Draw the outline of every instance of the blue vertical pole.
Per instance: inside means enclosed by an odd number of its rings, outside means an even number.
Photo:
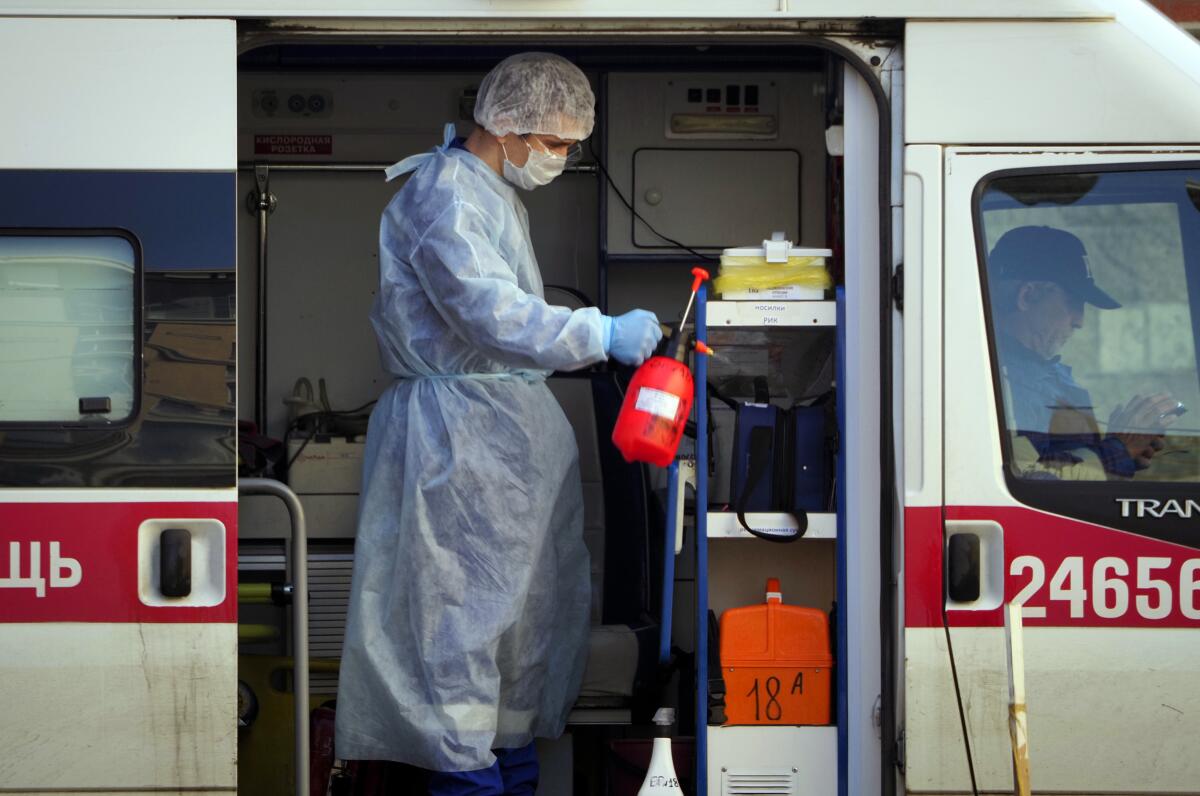
[[[836,509],[837,513],[836,564],[836,687],[838,760],[837,764],[839,796],[848,796],[848,703],[847,558],[846,498],[847,494],[845,448],[846,435],[845,398],[845,346],[846,336],[844,287],[836,289],[835,375],[837,388],[836,408],[839,448],[836,459]]]
[[[677,530],[674,524],[677,510],[677,501],[683,499],[678,486],[678,460],[674,460],[668,468],[668,499],[665,525],[664,556],[660,632],[659,663],[664,666],[669,663],[671,643],[673,606],[673,592],[675,565],[675,542]]]
[[[695,535],[696,643],[696,734],[695,741],[696,763],[695,788],[696,796],[707,796],[708,656],[708,573],[707,548],[708,467],[707,390],[707,357],[697,353],[695,357],[696,457],[696,531]],[[695,328],[698,340],[706,343],[706,287],[701,284],[697,296]]]

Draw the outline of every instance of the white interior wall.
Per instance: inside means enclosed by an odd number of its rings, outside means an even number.
[[[614,184],[644,217],[667,219],[659,231],[695,248],[708,239],[707,227],[722,224],[742,206],[762,201],[763,218],[732,227],[740,238],[724,242],[728,246],[755,245],[777,228],[792,233],[799,227],[798,245],[823,248],[825,244],[825,201],[824,76],[815,72],[658,73],[610,73],[606,82],[608,168]],[[759,86],[763,97],[762,114],[776,116],[777,135],[769,139],[720,138],[712,134],[690,138],[668,137],[668,111],[701,112],[708,104],[676,106],[669,99],[694,84],[722,88],[726,84]],[[758,151],[774,166],[779,162],[799,163],[799,219],[792,216],[797,200],[787,175],[741,174],[741,182],[730,180],[718,151],[691,170],[682,169],[662,185],[645,175],[656,149]],[[636,240],[631,212],[609,188],[606,245],[610,254],[663,256],[681,254],[670,249],[643,248],[655,238],[639,222]],[[702,215],[681,222],[670,214],[671,206],[691,207],[688,195],[705,195],[712,192],[720,203],[704,203],[692,210]],[[656,190],[653,205],[646,192]],[[704,249],[704,253],[719,254],[719,249]],[[778,105],[766,103],[769,95]]]
[[[282,437],[288,410],[282,402],[300,376],[309,378],[315,391],[320,377],[326,378],[331,405],[336,409],[351,409],[376,398],[386,384],[386,377],[378,364],[376,342],[367,316],[378,284],[378,217],[395,189],[375,174],[294,173],[280,172],[270,175],[270,190],[278,199],[277,210],[269,216],[268,287],[268,428],[272,436]],[[256,274],[257,220],[248,214],[240,216],[238,291],[239,418],[249,419],[254,417],[257,290]],[[239,174],[239,187],[243,196],[253,190],[254,175]]]
[[[281,403],[299,377],[326,379],[334,408],[353,408],[375,398],[386,383],[367,318],[378,277],[378,221],[383,208],[402,183],[385,183],[379,173],[286,172],[272,171],[269,185],[279,204],[269,218],[268,432],[279,437],[286,428],[286,407]],[[481,74],[383,74],[248,72],[239,78],[239,163],[388,164],[441,143],[443,124],[452,120],[465,135],[473,124],[462,119],[459,102],[465,88],[479,85]],[[801,152],[801,242],[808,246],[825,246],[825,158],[819,74],[774,75],[780,86],[780,139],[771,141],[669,141],[662,136],[660,111],[637,110],[646,99],[635,88],[615,93],[612,114],[642,126],[616,144],[607,161],[616,183],[628,178],[632,151],[644,143],[684,147],[789,148]],[[566,174],[550,185],[521,195],[530,215],[532,237],[545,283],[571,286],[599,302],[598,251],[598,174]],[[608,308],[615,315],[637,307],[653,310],[663,321],[677,321],[686,302],[691,266],[706,265],[716,274],[715,264],[692,259],[676,263],[611,262],[608,271]],[[239,418],[254,416],[257,221],[254,215],[239,213]],[[255,135],[328,136],[330,154],[255,154]],[[316,113],[287,111],[290,96],[322,96],[326,109]],[[239,195],[244,198],[254,187],[253,175],[244,169],[239,178]],[[653,97],[660,78],[648,73],[646,96]],[[609,205],[609,226],[629,211]],[[273,93],[278,106],[272,114],[264,109],[263,98]],[[774,222],[766,222],[750,239],[766,236]]]
[[[378,282],[378,237],[381,212],[403,182],[386,183],[381,172],[271,171],[270,188],[278,202],[268,221],[268,431],[280,437],[286,428],[286,408],[282,402],[299,377],[326,378],[331,405],[339,409],[353,408],[376,398],[390,378],[379,367],[375,338],[367,317]],[[464,88],[478,85],[481,74],[385,75],[245,73],[239,84],[239,163],[388,164],[441,143],[443,124],[455,121],[460,135],[468,134],[473,124],[460,118],[458,102]],[[594,175],[571,173],[536,191],[521,193],[531,218],[531,232],[545,283],[570,286],[597,300],[597,188]],[[256,215],[239,214],[239,418],[248,419],[254,416],[258,235]],[[255,135],[330,136],[331,155],[255,155]],[[330,111],[294,115],[286,110],[288,97],[322,95]],[[273,89],[281,108],[269,116],[262,110],[262,97]],[[238,192],[243,198],[254,189],[253,173],[242,170]]]

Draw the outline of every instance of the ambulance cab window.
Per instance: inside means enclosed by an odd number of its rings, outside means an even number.
[[[125,420],[133,413],[135,403],[136,305],[138,272],[136,243],[130,238],[111,233],[47,234],[42,232],[0,231],[0,423],[34,424],[55,423],[103,423]]]
[[[1050,173],[1040,170],[991,177],[977,191],[977,222],[993,360],[1010,482],[1086,481],[1178,483],[1200,482],[1200,380],[1196,354],[1200,323],[1200,169]]]

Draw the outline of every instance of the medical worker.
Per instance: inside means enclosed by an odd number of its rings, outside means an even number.
[[[547,304],[519,191],[546,185],[561,173],[594,124],[594,96],[582,71],[559,56],[529,52],[502,61],[480,84],[475,112],[478,127],[465,141],[448,136],[444,146],[395,164],[387,175],[413,174],[384,211],[380,236],[380,288],[371,315],[385,368],[396,378],[374,408],[367,439],[352,591],[337,703],[336,753],[339,758],[396,760],[430,770],[430,794],[534,794],[538,771],[533,738],[560,736],[580,685],[585,661],[590,595],[588,553],[582,541],[582,488],[574,432],[544,381],[551,371],[579,369],[610,358],[635,366],[650,355],[662,335],[655,315],[640,309],[612,318],[593,308],[573,310]]]

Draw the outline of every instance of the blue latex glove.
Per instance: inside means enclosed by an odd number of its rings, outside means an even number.
[[[619,316],[603,316],[604,324],[604,345],[606,353],[623,364],[635,366],[642,364],[653,352],[663,335],[658,319],[653,313],[645,310],[636,309]]]

